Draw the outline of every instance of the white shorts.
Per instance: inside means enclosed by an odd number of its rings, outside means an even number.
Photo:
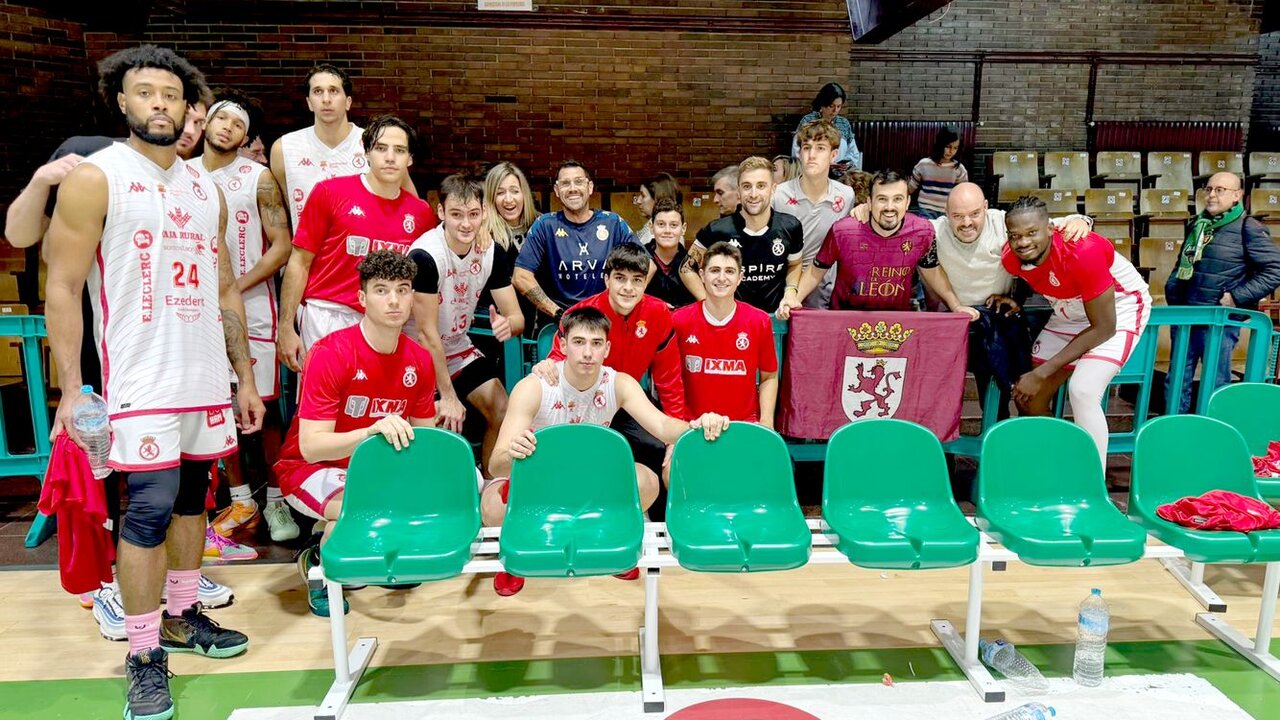
[[[304,515],[317,520],[323,520],[324,509],[334,496],[345,489],[347,470],[333,467],[315,465],[302,467],[295,472],[302,474],[310,472],[300,483],[296,491],[285,496],[286,501],[294,508]],[[486,482],[478,468],[476,472],[478,490],[483,492]]]
[[[301,311],[300,332],[304,353],[308,351],[321,339],[334,332],[356,325],[364,317],[362,313],[340,304],[314,299],[304,303]]]
[[[1036,338],[1032,347],[1032,358],[1034,363],[1042,363],[1052,358],[1080,333],[1084,331],[1090,326],[1064,322],[1054,322],[1059,319],[1054,316]],[[1124,366],[1138,342],[1144,328],[1139,327],[1139,331],[1119,330],[1111,338],[1086,352],[1080,359],[1095,359],[1114,364],[1120,369]],[[1066,368],[1074,369],[1076,363],[1071,363]]]
[[[111,420],[113,436],[108,465],[113,469],[126,472],[140,472],[160,470],[177,467],[182,460],[211,461],[233,453],[238,448],[234,413],[228,408],[176,413],[162,413],[137,415]]]

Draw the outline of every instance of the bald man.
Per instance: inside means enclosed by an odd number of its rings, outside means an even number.
[[[980,402],[985,403],[986,384],[994,377],[1001,390],[999,420],[1009,416],[1010,387],[1020,375],[1030,369],[1030,334],[1024,319],[1018,313],[1031,291],[1001,267],[1001,255],[1007,242],[1004,210],[990,208],[981,188],[977,184],[966,182],[954,186],[946,205],[946,215],[932,220],[938,259],[961,303],[980,309],[980,317],[971,326],[968,369],[976,375]],[[1091,230],[1092,220],[1083,214],[1053,220],[1068,241],[1077,241]],[[864,223],[869,215],[866,204],[856,207],[851,214]]]
[[[1204,211],[1189,221],[1177,264],[1164,286],[1168,305],[1221,306],[1256,309],[1260,300],[1280,288],[1280,251],[1272,241],[1265,226],[1244,213],[1242,179],[1233,173],[1223,172],[1212,175],[1205,188],[1206,198]],[[1239,335],[1239,328],[1226,328],[1219,357],[1205,362],[1202,368],[1202,384],[1213,377],[1213,385],[1201,384],[1205,392],[1231,381],[1230,359]],[[1206,329],[1192,329],[1184,369],[1185,382],[1179,402],[1179,412],[1187,412],[1191,402],[1191,379],[1204,354]]]

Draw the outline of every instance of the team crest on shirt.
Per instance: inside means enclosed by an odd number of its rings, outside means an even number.
[[[775,256],[780,256],[784,254],[785,250],[785,245],[781,239],[774,239],[772,246],[772,251]]]
[[[152,461],[158,458],[160,451],[159,447],[154,436],[144,436],[141,440],[138,452],[139,456],[144,460],[148,461]]]
[[[200,184],[193,182],[192,186],[193,188],[193,193],[199,200],[204,201],[207,199],[207,196]]]
[[[1060,287],[1060,282],[1052,270],[1050,270],[1048,274],[1048,279],[1050,284],[1055,287]]]
[[[735,341],[735,347],[740,350],[747,350],[750,344],[748,335],[746,332],[739,332]]]
[[[149,248],[152,244],[154,239],[152,234],[148,231],[144,230],[140,230],[133,235],[133,244],[139,249],[144,250]]]
[[[233,191],[239,190],[242,184],[239,178],[232,178],[228,183],[228,188]]]
[[[243,165],[238,168],[238,172],[241,174],[249,174],[253,170],[252,166],[248,165]]]
[[[901,251],[905,253],[911,251],[912,247],[912,243],[908,240],[904,240],[904,241],[901,245]]]
[[[470,265],[469,272],[473,275],[477,276],[481,274],[482,270],[482,262],[478,257],[472,260]]]
[[[844,204],[844,198],[837,196],[832,202],[832,207],[834,212],[838,213],[842,212]]]
[[[602,390],[597,390],[593,398],[593,403],[596,408],[602,409],[606,406],[606,402],[604,394]]]
[[[412,214],[406,213],[404,216],[402,226],[406,233],[413,233],[416,226],[416,221]]]
[[[646,321],[642,320],[637,322],[637,326],[635,330],[635,336],[638,338],[643,338],[647,334],[648,330],[646,325]]]
[[[598,224],[596,230],[596,238],[601,241],[607,240],[610,234],[604,224]]]
[[[404,387],[411,388],[415,386],[418,381],[418,379],[415,366],[406,366],[402,380]]]
[[[294,202],[301,203],[304,199],[304,193],[299,187],[293,191],[292,196]]]
[[[352,164],[354,168],[360,169],[364,168],[366,164],[366,158],[362,155],[355,155],[352,160]]]
[[[237,222],[241,224],[246,224],[249,222],[250,218],[248,211],[242,209],[237,211],[235,217]]]

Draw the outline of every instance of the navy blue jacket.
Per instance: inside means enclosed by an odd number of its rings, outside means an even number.
[[[1216,231],[1211,242],[1206,246],[1191,278],[1187,280],[1177,280],[1176,272],[1171,274],[1166,284],[1166,299],[1169,305],[1217,305],[1226,292],[1231,292],[1236,306],[1249,309],[1256,309],[1260,300],[1268,296],[1280,286],[1280,249],[1271,238],[1265,226],[1255,219],[1245,216],[1240,219]]]

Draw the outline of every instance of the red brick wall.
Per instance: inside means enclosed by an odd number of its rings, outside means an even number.
[[[89,30],[67,54],[96,58],[142,39],[173,46],[190,57],[217,83],[232,83],[262,98],[277,127],[290,130],[310,122],[297,83],[310,65],[324,59],[350,67],[356,77],[355,118],[393,110],[417,123],[429,143],[416,171],[428,178],[506,157],[541,178],[561,157],[576,156],[603,178],[629,184],[662,169],[702,184],[714,169],[752,153],[773,154],[820,84],[835,79],[851,90],[850,114],[869,119],[968,119],[974,99],[974,64],[943,61],[959,51],[1225,53],[1257,53],[1261,3],[1239,0],[1195,3],[1098,0],[1087,5],[1040,0],[957,0],[877,47],[852,47],[843,4],[833,0],[745,3],[734,0],[563,0],[540,2],[532,24],[527,17],[475,12],[475,1],[323,3],[289,1],[191,0],[158,5],[145,33],[131,36]],[[1088,67],[1034,55],[1017,64],[986,63],[982,71],[980,153],[997,148],[1084,149]],[[1105,63],[1098,72],[1098,119],[1249,119],[1254,85],[1252,67],[1160,64]],[[88,84],[77,57],[65,64],[60,96],[85,98]],[[66,134],[81,117],[68,111],[73,102],[47,105],[49,134]],[[33,124],[26,117],[0,119],[0,138]],[[0,75],[31,66],[35,59],[0,58]],[[19,19],[33,11],[0,4]],[[163,7],[183,7],[181,17]]]

